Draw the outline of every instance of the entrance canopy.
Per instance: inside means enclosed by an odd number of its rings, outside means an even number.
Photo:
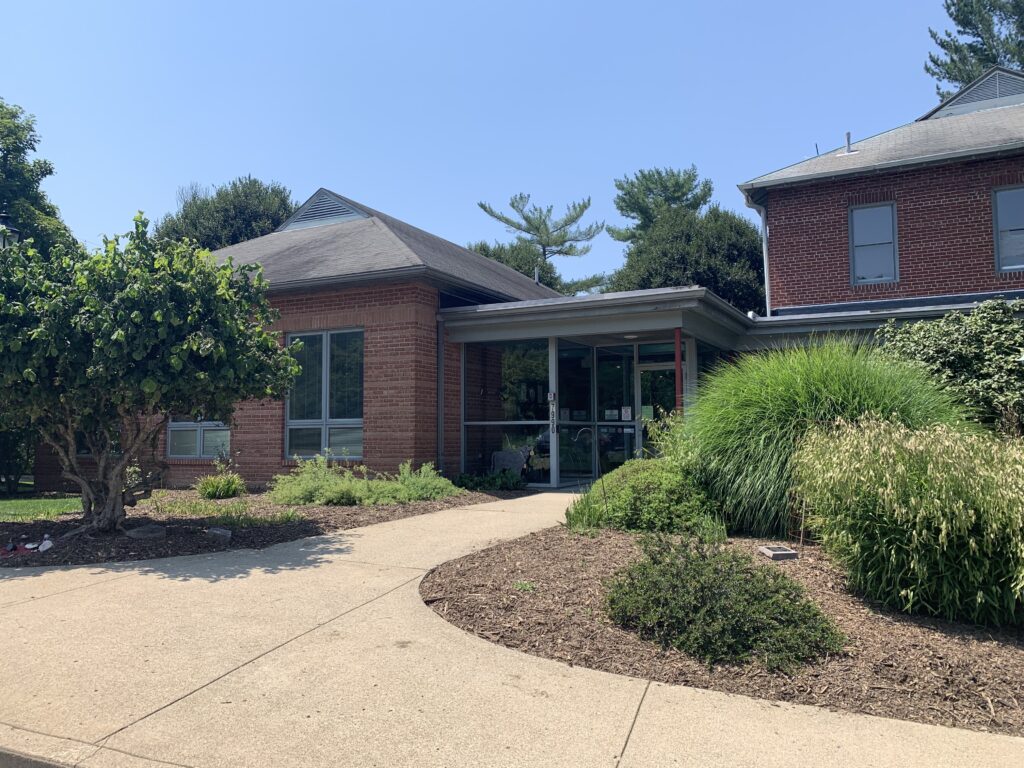
[[[508,470],[537,485],[583,485],[645,450],[647,422],[685,404],[692,394],[700,370],[734,347],[750,321],[746,316],[703,288],[679,288],[446,309],[440,313],[449,341],[462,342],[462,471],[478,474]]]

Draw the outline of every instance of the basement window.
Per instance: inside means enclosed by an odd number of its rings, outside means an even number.
[[[361,459],[363,452],[363,357],[364,339],[362,330],[337,331],[293,334],[289,336],[289,343],[301,342],[302,346],[294,352],[302,370],[294,383],[286,404],[286,457],[308,458],[319,454],[344,459]]]
[[[886,203],[880,205],[860,206],[849,208],[849,241],[852,283],[856,285],[896,282],[898,278],[897,266],[898,262],[895,203]]]
[[[995,190],[993,207],[994,215],[995,244],[997,267],[1000,272],[1024,270],[1024,187]]]

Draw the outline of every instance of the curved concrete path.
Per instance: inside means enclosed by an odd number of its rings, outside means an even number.
[[[0,765],[163,766],[515,766],[897,766],[1008,766],[1024,762],[1024,740],[769,702],[623,677],[539,659],[483,641],[446,623],[419,600],[417,586],[425,571],[441,562],[560,521],[568,495],[544,494],[507,502],[454,509],[255,551],[239,551],[111,566],[0,571]]]

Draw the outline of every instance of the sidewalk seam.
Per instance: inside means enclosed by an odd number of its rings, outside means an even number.
[[[108,583],[126,578],[133,574],[129,573],[125,573],[120,575],[76,587],[73,587],[37,597],[32,597],[8,603],[0,602],[0,608],[8,608],[28,603],[35,602],[60,595],[66,594],[73,591],[77,591]]]
[[[262,652],[250,659],[243,662],[190,691],[181,695],[146,714],[102,737],[93,743],[104,748],[108,740],[129,728],[176,704],[245,667],[265,657],[291,643],[334,622],[343,617],[389,595],[394,592],[423,577],[421,572],[415,576],[376,596],[304,631]]]
[[[615,764],[615,768],[619,768],[624,757],[633,731],[637,722],[639,715],[652,681],[648,679],[638,704],[623,746],[617,759]]]

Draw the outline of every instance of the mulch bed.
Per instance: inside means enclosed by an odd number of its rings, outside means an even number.
[[[68,514],[52,520],[37,520],[22,522],[0,522],[0,546],[12,542],[40,542],[47,533],[56,544],[46,552],[32,552],[0,558],[0,567],[16,567],[50,565],[71,565],[119,562],[221,551],[226,549],[259,548],[312,536],[400,519],[441,510],[520,496],[530,492],[468,492],[442,500],[362,507],[274,505],[262,494],[251,494],[241,497],[251,515],[269,515],[292,509],[301,514],[303,519],[292,522],[233,529],[230,542],[224,545],[207,535],[211,519],[174,516],[164,510],[162,502],[177,500],[199,500],[195,491],[159,491],[156,498],[145,500],[129,511],[124,527],[128,529],[154,523],[165,528],[166,538],[154,540],[135,540],[121,533],[81,535],[61,541],[62,535],[81,526],[81,513]],[[240,499],[227,499],[213,502],[222,506],[236,503]]]
[[[767,567],[779,567],[806,587],[808,593],[845,633],[848,642],[842,654],[805,667],[793,675],[768,672],[758,664],[709,667],[674,649],[666,650],[612,624],[605,614],[605,581],[639,555],[633,535],[605,530],[592,537],[576,535],[560,526],[523,537],[439,566],[420,584],[423,600],[448,621],[485,639],[539,656],[586,667],[663,682],[939,725],[1024,736],[1024,631],[984,629],[936,620],[909,617],[875,606],[846,592],[843,573],[815,546],[797,547],[800,559],[772,563],[762,558]],[[753,553],[768,541],[732,539],[729,546]]]

